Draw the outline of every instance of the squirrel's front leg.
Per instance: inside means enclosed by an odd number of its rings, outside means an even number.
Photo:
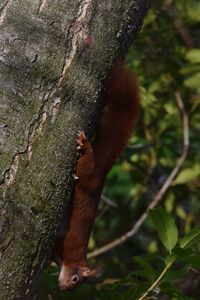
[[[61,269],[59,277],[59,284],[62,289],[66,289],[74,287],[86,278],[93,277],[97,274],[97,270],[89,267],[86,258],[89,239],[95,219],[98,202],[101,190],[100,186],[100,182],[96,175],[94,155],[92,146],[85,136],[84,132],[79,132],[77,140],[77,148],[80,153],[80,156],[77,163],[76,171],[76,175],[78,178],[75,184],[74,195],[71,203],[70,210],[68,227],[64,239]]]

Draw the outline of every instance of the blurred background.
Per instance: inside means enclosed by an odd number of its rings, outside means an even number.
[[[140,82],[141,98],[141,108],[136,128],[128,145],[108,176],[94,229],[89,245],[90,253],[124,234],[131,228],[150,204],[176,164],[178,159],[183,153],[183,130],[182,116],[177,104],[177,97],[180,97],[188,114],[189,121],[190,143],[189,152],[183,167],[161,200],[159,205],[165,208],[174,217],[179,233],[179,237],[183,236],[200,223],[200,0],[160,0],[154,2],[145,19],[144,25],[127,57],[127,64],[138,76]],[[38,290],[38,300],[59,300],[63,299],[78,300],[82,299],[91,300],[100,299],[104,300],[115,299],[136,299],[130,289],[146,281],[140,276],[134,278],[132,287],[130,278],[135,270],[140,269],[141,265],[140,258],[147,256],[156,272],[162,269],[162,258],[166,256],[165,251],[155,231],[151,219],[147,218],[137,233],[131,238],[120,246],[112,249],[104,254],[92,259],[90,263],[96,263],[103,268],[103,276],[97,280],[96,285],[84,285],[73,292],[60,292],[57,285],[58,269],[52,265],[45,270]],[[177,275],[169,279],[170,284],[178,291],[176,296],[152,295],[147,299],[200,299],[200,273],[198,269],[192,270],[185,270],[185,265],[180,263],[175,269]],[[120,279],[120,285],[113,287]],[[199,251],[198,244],[195,249]],[[154,272],[150,268],[149,273]]]

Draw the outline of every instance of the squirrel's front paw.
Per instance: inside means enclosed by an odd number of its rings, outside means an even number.
[[[84,147],[84,143],[88,140],[87,139],[83,131],[78,131],[77,136],[79,137],[76,139],[77,145],[77,149],[79,150],[83,148]]]

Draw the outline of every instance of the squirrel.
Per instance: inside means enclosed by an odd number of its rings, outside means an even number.
[[[98,204],[104,184],[106,176],[116,159],[120,154],[125,146],[133,130],[138,111],[139,97],[139,91],[137,77],[125,66],[123,62],[118,61],[114,66],[105,84],[105,99],[107,104],[105,112],[97,129],[94,141],[90,143],[83,132],[78,132],[77,144],[77,148],[80,153],[76,168],[76,174],[77,178],[74,189],[74,194],[70,206],[69,219],[67,229],[63,236],[56,245],[57,253],[59,257],[61,268],[59,276],[59,285],[61,289],[70,289],[80,284],[81,282],[98,275],[98,269],[90,267],[87,261],[87,249],[90,236],[96,216]]]

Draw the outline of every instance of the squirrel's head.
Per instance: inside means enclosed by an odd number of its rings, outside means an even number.
[[[92,268],[91,268],[84,266],[83,267],[79,266],[72,266],[62,265],[61,270],[59,276],[59,285],[62,290],[71,289],[77,286],[82,282],[92,278],[96,277],[100,274],[99,270]]]

